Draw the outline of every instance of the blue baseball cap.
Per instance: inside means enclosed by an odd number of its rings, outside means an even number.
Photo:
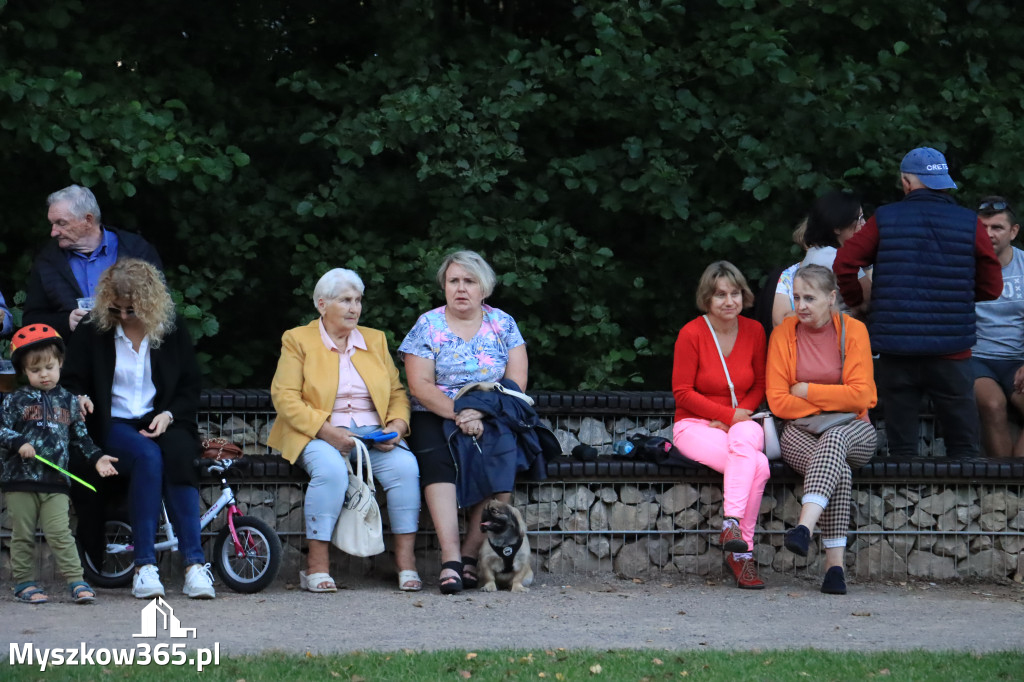
[[[956,189],[957,185],[950,177],[947,163],[943,154],[934,148],[922,147],[914,149],[905,155],[900,166],[901,172],[916,175],[925,186],[934,190]]]

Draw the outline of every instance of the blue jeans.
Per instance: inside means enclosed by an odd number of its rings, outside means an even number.
[[[154,544],[161,514],[161,499],[165,500],[172,525],[179,540],[179,548],[186,566],[205,563],[200,534],[200,503],[198,490],[190,485],[168,483],[164,478],[163,454],[156,442],[140,434],[131,424],[114,421],[111,426],[106,445],[105,452],[119,459],[115,465],[119,475],[129,477],[129,503],[135,553],[135,565],[139,566],[156,563]]]

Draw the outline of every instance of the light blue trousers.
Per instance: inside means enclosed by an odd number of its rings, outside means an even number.
[[[304,511],[307,539],[329,542],[342,507],[348,486],[348,473],[343,454],[323,440],[315,439],[307,444],[296,463],[308,473],[311,479],[306,491]],[[388,452],[370,449],[370,456],[375,482],[386,491],[388,523],[393,534],[416,533],[421,507],[418,465],[415,456],[407,450],[397,447]]]

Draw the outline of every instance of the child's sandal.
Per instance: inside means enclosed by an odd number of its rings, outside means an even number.
[[[15,586],[14,590],[16,599],[22,603],[37,604],[43,604],[48,602],[48,598],[44,591],[34,582],[30,581],[21,583]],[[38,599],[32,599],[37,596],[42,596]]]
[[[80,581],[69,585],[70,592],[73,599],[76,604],[85,604],[94,602],[96,599],[94,590],[85,582]]]

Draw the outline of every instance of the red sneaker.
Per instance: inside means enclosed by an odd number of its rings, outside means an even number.
[[[744,589],[761,589],[765,588],[765,584],[758,576],[755,561],[751,558],[740,560],[736,560],[732,553],[726,553],[725,558],[725,563],[732,572],[736,580],[738,587]]]
[[[736,552],[743,553],[749,551],[747,543],[743,540],[741,532],[738,525],[728,524],[723,528],[720,537],[720,544],[723,550],[729,552]]]

